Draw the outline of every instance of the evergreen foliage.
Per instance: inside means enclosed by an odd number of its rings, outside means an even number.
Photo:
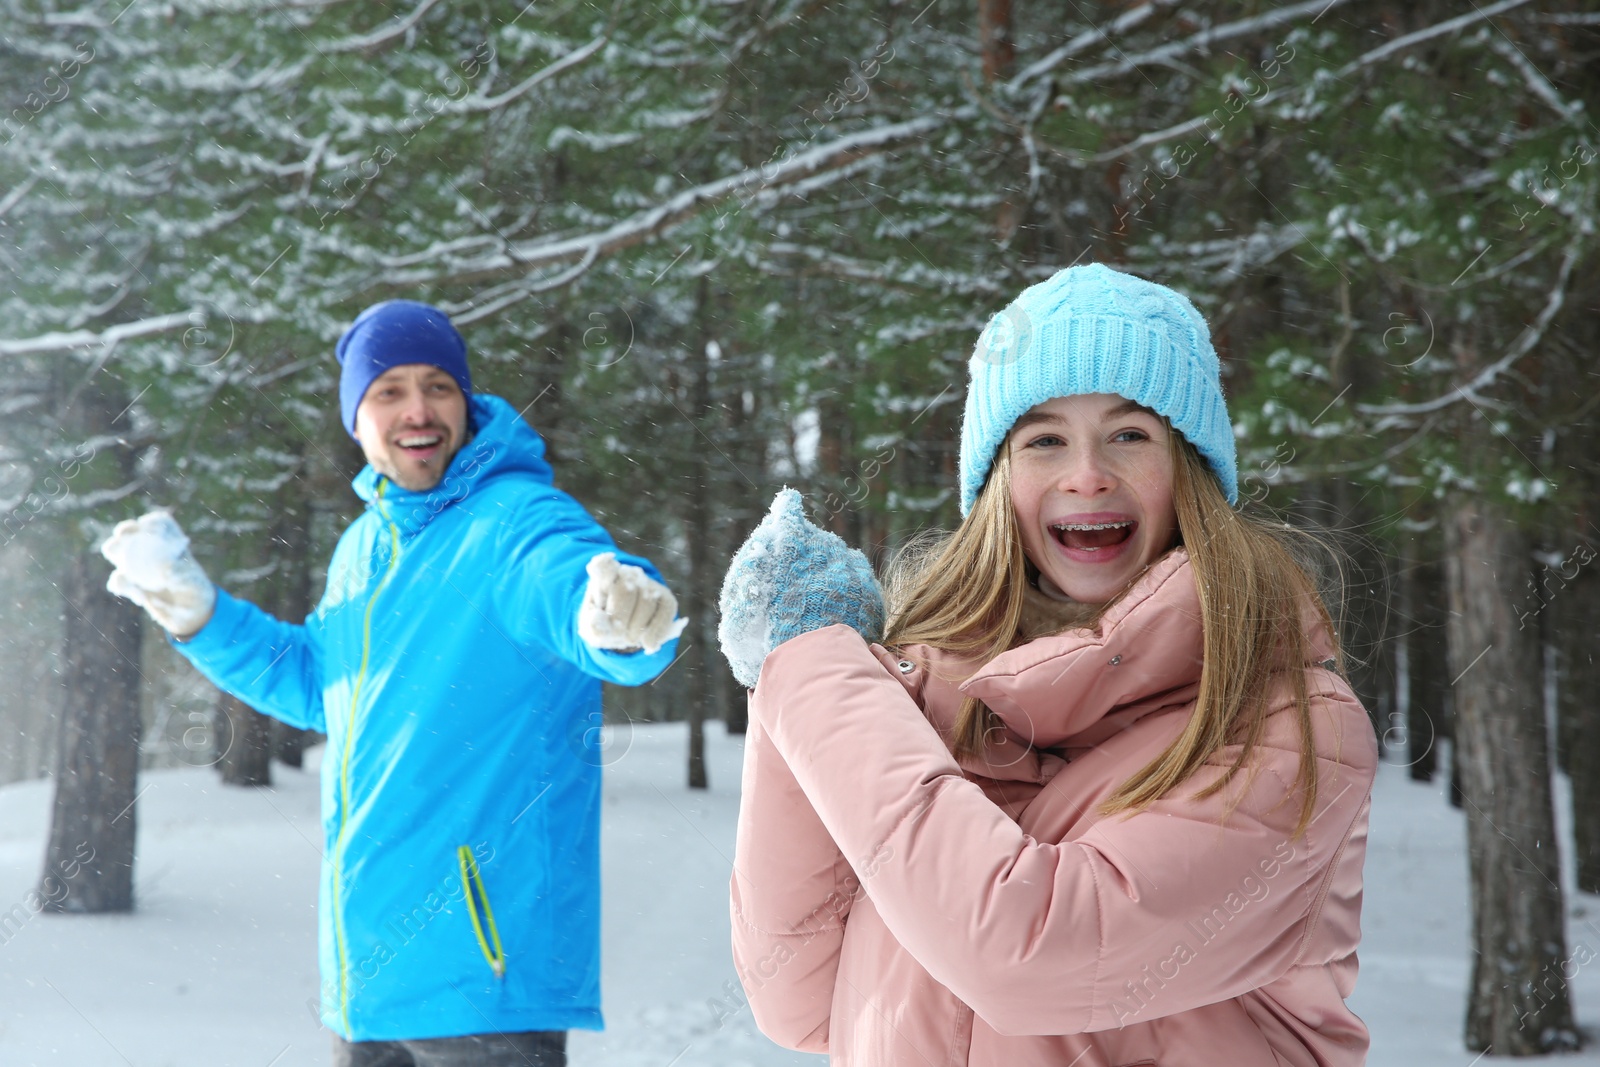
[[[683,662],[652,688],[608,694],[613,717],[739,716],[743,698],[713,653],[715,595],[727,559],[782,484],[802,489],[817,521],[880,559],[919,528],[956,522],[955,452],[966,359],[982,324],[1024,286],[1076,261],[1103,260],[1185,290],[1211,321],[1240,430],[1242,494],[1256,506],[1329,527],[1349,544],[1353,675],[1393,753],[1407,749],[1406,724],[1449,735],[1443,628],[1391,561],[1437,574],[1453,500],[1482,499],[1560,569],[1597,541],[1595,435],[1600,137],[1593,122],[1600,20],[1577,0],[1445,2],[977,4],[967,0],[814,4],[798,0],[573,0],[557,3],[150,0],[75,7],[44,0],[0,0],[0,309],[6,545],[26,546],[39,574],[62,573],[109,524],[156,504],[176,507],[206,567],[228,587],[270,605],[321,563],[356,504],[346,485],[362,460],[338,423],[333,340],[363,306],[398,295],[441,304],[467,335],[480,388],[506,396],[548,438],[559,479],[630,547],[656,558],[694,616]],[[1529,562],[1516,616],[1558,626],[1560,592]],[[1555,1048],[1571,1034],[1559,1020],[1535,1044]],[[286,513],[308,530],[309,549],[281,524]],[[1563,697],[1563,737],[1581,712]]]

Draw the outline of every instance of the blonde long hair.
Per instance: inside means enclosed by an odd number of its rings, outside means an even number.
[[[1100,808],[1105,814],[1138,812],[1176,789],[1227,744],[1241,744],[1240,754],[1222,776],[1196,793],[1196,800],[1220,792],[1244,769],[1265,728],[1268,686],[1274,673],[1288,671],[1302,740],[1297,786],[1302,798],[1296,836],[1303,832],[1313,815],[1319,775],[1305,670],[1311,651],[1303,613],[1309,605],[1333,641],[1334,629],[1304,549],[1324,547],[1309,534],[1241,513],[1228,503],[1214,474],[1195,447],[1168,425],[1174,500],[1181,543],[1189,553],[1202,607],[1203,657],[1195,707],[1182,734],[1161,754],[1121,784]],[[884,643],[892,647],[923,644],[982,662],[1023,642],[1023,603],[1031,576],[1011,500],[1009,443],[1000,447],[988,481],[965,520],[953,533],[912,542],[894,561],[885,582],[890,616]],[[1000,725],[998,717],[974,697],[964,699],[949,744],[957,756],[981,753],[986,733]],[[1087,608],[1078,626],[1091,626],[1122,594],[1105,605]]]

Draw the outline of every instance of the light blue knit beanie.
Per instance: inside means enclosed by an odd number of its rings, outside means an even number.
[[[1019,417],[1036,405],[1057,397],[1094,393],[1118,394],[1165,416],[1208,461],[1230,503],[1238,500],[1236,448],[1220,380],[1220,365],[1205,322],[1189,300],[1174,290],[1098,264],[1070,267],[1024,290],[1009,306],[994,316],[981,335],[970,363],[960,454],[961,512],[966,516],[983,488],[998,449]]]

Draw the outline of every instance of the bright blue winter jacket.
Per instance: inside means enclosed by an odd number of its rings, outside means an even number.
[[[476,435],[454,458],[439,486],[425,494],[405,491],[367,467],[353,483],[368,508],[342,535],[330,565],[325,596],[303,625],[290,625],[220,591],[213,619],[179,650],[219,687],[294,726],[327,732],[320,783],[325,844],[319,907],[322,1022],[351,1040],[445,1037],[472,1033],[601,1028],[599,958],[600,679],[632,685],[652,680],[674,660],[676,641],[651,654],[596,651],[580,641],[575,628],[590,559],[615,544],[575,500],[553,487],[542,439],[500,398],[479,395],[470,401]],[[620,552],[618,558],[659,576],[649,562]]]

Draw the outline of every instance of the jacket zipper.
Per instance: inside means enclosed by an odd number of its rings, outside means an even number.
[[[505,957],[479,867],[470,846],[460,845],[457,852],[468,911],[479,947],[496,978],[503,978],[505,973]]]
[[[333,928],[339,974],[339,1013],[346,1035],[350,1032],[348,978],[347,941],[343,923],[342,888],[342,862],[350,808],[350,759],[356,728],[356,719],[361,691],[368,665],[371,648],[371,620],[376,601],[392,578],[400,557],[400,533],[382,503],[389,480],[380,478],[374,500],[376,509],[388,527],[391,539],[391,556],[384,575],[370,597],[364,613],[361,659],[350,702],[345,744],[341,755],[339,776],[340,808],[339,826],[335,837],[332,888]]]

